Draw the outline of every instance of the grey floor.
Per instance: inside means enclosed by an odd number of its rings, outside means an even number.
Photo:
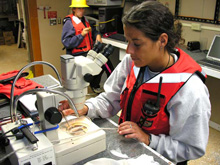
[[[23,48],[18,49],[16,44],[8,46],[6,45],[0,45],[0,59],[1,57],[0,64],[0,74],[5,73],[9,71],[15,70],[19,70],[24,66],[29,63],[28,60],[27,50]],[[196,160],[192,160],[187,164],[192,165],[220,165],[220,132],[210,127],[209,140],[207,148],[206,153],[202,158]],[[111,119],[115,121],[116,122],[118,122],[118,117],[116,116]],[[94,95],[90,95],[90,97],[96,96]]]

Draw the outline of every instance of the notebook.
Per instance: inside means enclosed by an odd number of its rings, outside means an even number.
[[[210,47],[210,48],[205,59],[204,59],[197,61],[199,64],[210,67],[214,69],[216,69],[220,70],[220,35],[215,35]]]

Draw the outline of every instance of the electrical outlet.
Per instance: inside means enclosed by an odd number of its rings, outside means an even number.
[[[201,31],[201,24],[196,23],[192,23],[191,26],[191,28],[192,30]]]

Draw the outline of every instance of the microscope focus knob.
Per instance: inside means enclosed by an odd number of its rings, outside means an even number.
[[[44,116],[46,120],[50,123],[54,125],[60,123],[62,119],[62,115],[58,110],[56,107],[52,107],[48,108],[45,112]]]
[[[93,79],[93,75],[88,73],[84,75],[84,79],[85,81],[90,83]]]

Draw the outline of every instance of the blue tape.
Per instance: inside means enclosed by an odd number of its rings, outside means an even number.
[[[47,129],[34,132],[34,134],[44,133],[45,132],[57,129],[59,128],[59,125],[56,126],[48,129]],[[29,124],[19,126],[18,129],[19,129],[33,125],[33,123],[27,123]],[[34,124],[38,124],[41,122],[37,121],[39,122],[35,122]]]
[[[34,132],[34,134],[44,133],[45,132],[57,129],[59,128],[59,125],[55,126],[57,127],[54,127],[47,129]]]

